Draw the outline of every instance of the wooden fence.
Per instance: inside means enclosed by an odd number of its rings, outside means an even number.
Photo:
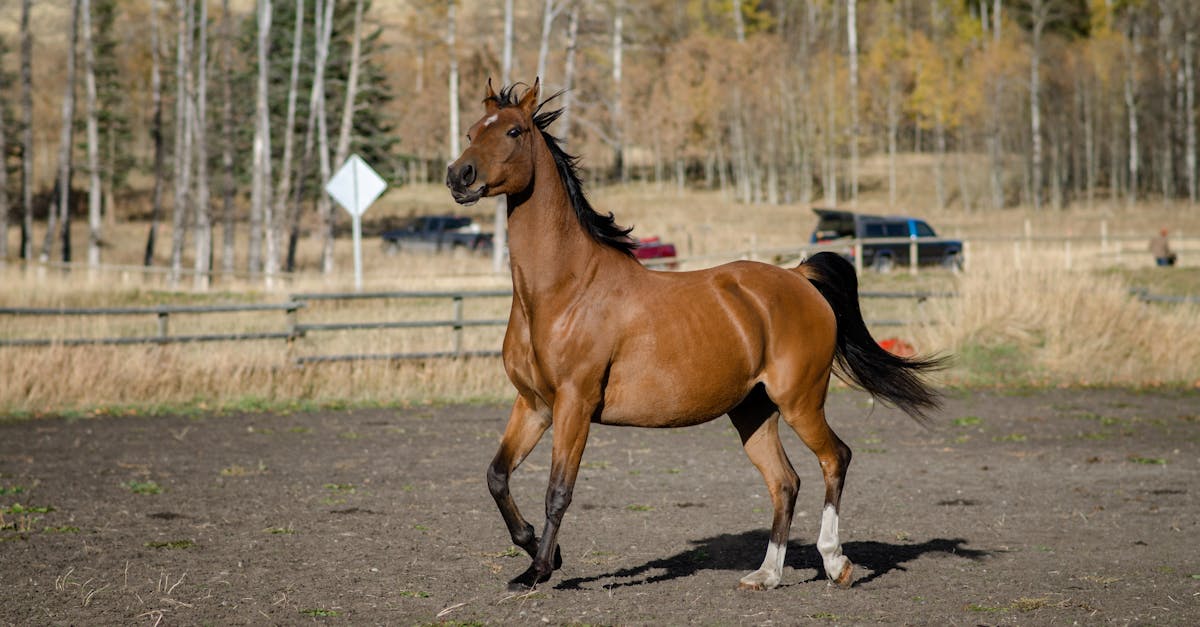
[[[0,337],[0,348],[17,347],[160,344],[265,340],[284,340],[290,349],[306,337],[327,332],[446,328],[453,330],[451,344],[445,350],[399,353],[338,353],[300,356],[292,358],[299,365],[317,363],[347,361],[432,359],[495,356],[500,354],[499,348],[484,350],[464,349],[463,333],[466,328],[507,326],[507,318],[465,318],[464,302],[469,299],[510,298],[511,290],[504,289],[467,291],[417,291],[362,293],[294,293],[287,302],[270,304],[190,305],[163,305],[147,307],[79,308],[28,308],[0,307],[0,317],[98,317],[153,316],[157,323],[156,334],[111,337]],[[300,311],[320,302],[349,302],[369,300],[448,300],[453,305],[450,318],[415,320],[328,322],[301,322]],[[202,315],[241,312],[284,312],[283,329],[269,331],[187,334],[172,334],[170,321],[172,315],[187,314]],[[861,299],[909,299],[919,304],[933,298],[951,298],[957,296],[952,292],[909,292],[861,291]],[[1143,289],[1133,289],[1131,294],[1143,302],[1173,304],[1200,304],[1200,297],[1154,295]],[[890,319],[873,319],[866,322],[873,328],[902,326],[921,322],[916,320]]]
[[[293,359],[299,364],[345,361],[425,359],[494,356],[501,354],[499,348],[486,350],[464,350],[463,330],[474,327],[505,327],[508,318],[465,318],[464,303],[467,299],[510,298],[511,290],[469,291],[422,291],[359,293],[296,293],[285,303],[205,306],[172,306],[67,309],[63,308],[0,308],[0,316],[154,316],[157,320],[157,334],[114,337],[66,337],[0,338],[0,347],[12,347],[159,344],[262,340],[284,340],[291,346],[313,334],[340,331],[366,331],[386,329],[411,329],[448,328],[453,331],[451,345],[444,350],[401,353],[349,353],[298,356]],[[319,302],[348,302],[368,300],[416,300],[449,300],[452,305],[452,316],[442,319],[346,322],[304,322],[299,319],[299,311]],[[281,311],[286,315],[282,331],[187,334],[171,334],[169,321],[172,314],[204,314]],[[863,299],[908,299],[920,302],[933,298],[953,297],[949,292],[899,292],[866,291],[859,293]],[[907,325],[913,321],[894,319],[868,320],[875,327]]]

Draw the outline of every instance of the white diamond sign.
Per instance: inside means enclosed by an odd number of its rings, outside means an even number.
[[[353,216],[361,216],[366,210],[386,189],[387,182],[355,153],[349,157],[345,163],[327,183],[324,189]]]
[[[344,164],[326,185],[325,190],[352,215],[352,226],[354,259],[355,287],[358,292],[362,290],[361,218],[366,209],[385,191],[387,183],[356,154],[355,154],[350,156]]]

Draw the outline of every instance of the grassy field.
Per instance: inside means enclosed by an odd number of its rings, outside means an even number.
[[[863,289],[954,291],[959,298],[864,302],[866,317],[909,319],[910,326],[875,329],[877,337],[900,337],[921,351],[953,354],[953,366],[941,376],[944,384],[982,386],[1071,385],[1200,386],[1200,306],[1143,305],[1127,294],[1133,285],[1166,294],[1200,294],[1199,246],[1181,248],[1183,268],[1154,269],[1144,244],[1157,225],[1200,236],[1200,213],[1182,206],[1146,203],[1131,210],[1108,206],[1033,214],[1023,210],[921,212],[943,235],[966,238],[970,243],[967,271],[863,273]],[[304,354],[446,350],[453,341],[449,330],[351,332],[314,335],[288,346],[281,341],[122,347],[0,348],[0,413],[154,411],[184,407],[217,408],[392,404],[507,398],[512,394],[496,358],[412,363],[368,362],[295,366],[294,358]],[[147,225],[118,222],[105,232],[104,262],[118,267],[96,271],[10,264],[0,271],[0,306],[43,307],[136,306],[164,303],[181,304],[284,302],[290,293],[352,290],[350,238],[337,240],[337,274],[319,275],[316,244],[302,239],[298,271],[266,287],[260,278],[217,276],[208,290],[194,290],[189,276],[173,286],[164,273],[138,268]],[[685,268],[703,267],[743,255],[776,261],[778,249],[795,249],[806,241],[815,219],[806,206],[736,205],[717,193],[637,185],[595,190],[592,202],[643,237],[655,235],[676,243],[682,256],[712,256],[686,263]],[[463,254],[388,253],[373,234],[412,215],[461,211],[437,185],[391,190],[369,214],[364,250],[366,291],[508,288],[508,276],[492,274],[490,258]],[[153,335],[154,316],[89,318],[25,318],[2,316],[0,338]],[[314,305],[300,314],[304,322],[322,322],[450,318],[450,301],[389,301]],[[284,329],[283,312],[171,316],[172,334]],[[502,328],[469,329],[462,340],[466,349],[498,348]],[[467,318],[504,318],[508,300],[467,301]],[[469,210],[487,220],[494,206],[488,200]],[[864,201],[862,211],[894,213]],[[81,224],[74,241],[87,241]],[[160,241],[170,242],[169,224]]]

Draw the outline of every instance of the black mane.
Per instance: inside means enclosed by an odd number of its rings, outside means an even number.
[[[564,108],[542,111],[543,107],[563,93],[559,91],[539,103],[533,114],[533,121],[548,146],[579,223],[594,240],[632,257],[639,244],[629,235],[632,229],[617,225],[612,211],[605,215],[594,210],[583,191],[583,184],[579,174],[578,157],[565,152],[559,139],[548,132],[547,128],[563,114]],[[518,101],[513,94],[516,84],[503,87],[492,100],[501,108],[515,106]]]

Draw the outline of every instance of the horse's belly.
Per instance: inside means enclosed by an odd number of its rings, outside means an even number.
[[[640,368],[624,370],[614,369],[605,388],[603,408],[598,418],[599,423],[609,425],[652,427],[679,427],[697,425],[717,418],[738,405],[749,393],[756,382],[748,372],[742,372],[738,369],[690,369],[686,372]]]

